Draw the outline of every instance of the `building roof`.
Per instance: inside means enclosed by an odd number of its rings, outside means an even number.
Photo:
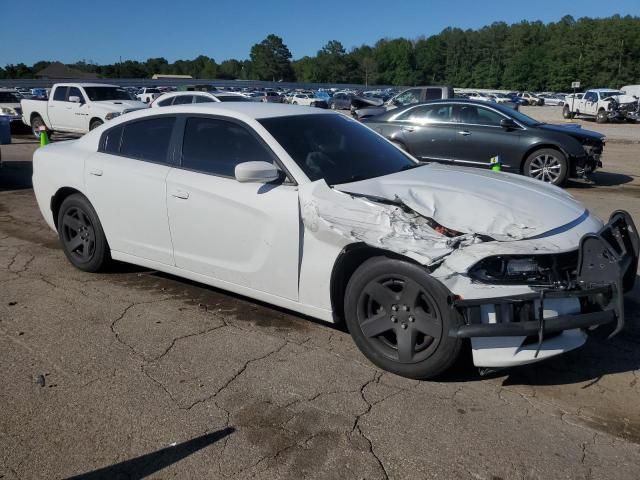
[[[190,75],[181,75],[161,74],[154,74],[151,79],[191,79],[194,78]]]
[[[59,79],[94,79],[99,77],[94,73],[84,72],[67,66],[59,62],[54,62],[49,65],[35,74],[36,78]]]

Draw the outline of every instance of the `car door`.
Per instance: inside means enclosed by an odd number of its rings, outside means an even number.
[[[492,157],[499,156],[504,169],[518,171],[520,165],[522,153],[521,141],[522,129],[518,128],[507,129],[501,126],[501,121],[507,117],[493,108],[472,104],[459,103],[454,108],[453,117],[456,121],[454,147],[455,163],[462,165],[482,167],[490,167]]]
[[[69,129],[85,132],[89,129],[89,115],[87,101],[80,89],[76,87],[69,87],[68,89],[66,101],[66,115],[68,115],[68,121]],[[76,103],[69,100],[73,97],[76,97],[80,100]]]
[[[584,103],[584,107],[580,112],[590,115],[596,115],[598,108],[598,93],[594,92],[588,92],[584,97],[583,101]]]
[[[102,135],[99,151],[89,156],[85,163],[84,179],[88,197],[98,214],[111,249],[129,255],[173,266],[173,248],[170,235],[166,203],[166,178],[170,170],[171,152],[170,146],[176,116],[159,115],[125,123],[109,129]]]
[[[455,125],[452,121],[452,104],[440,104],[420,105],[410,108],[393,118],[393,123],[401,128],[401,137],[408,149],[413,155],[422,160],[430,160],[444,162],[450,162],[454,160],[453,149],[453,144],[455,140]]]
[[[276,162],[275,155],[248,125],[233,120],[208,116],[191,116],[183,118],[184,124],[180,164],[171,170],[167,178],[167,206],[176,266],[182,269],[225,282],[294,300],[298,298],[298,278],[300,230],[297,187],[288,181],[275,184],[241,183],[234,178],[235,165],[248,161],[263,161]]]
[[[47,104],[48,115],[54,129],[66,130],[70,128],[70,116],[67,110],[67,96],[68,86],[57,86],[54,91]]]

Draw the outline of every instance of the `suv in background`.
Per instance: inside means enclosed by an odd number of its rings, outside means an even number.
[[[436,100],[452,98],[455,96],[453,87],[447,86],[424,86],[420,87],[414,87],[404,90],[385,102],[380,99],[361,97],[354,97],[351,102],[353,115],[359,119],[367,118],[382,114],[390,110],[400,107],[432,100]]]

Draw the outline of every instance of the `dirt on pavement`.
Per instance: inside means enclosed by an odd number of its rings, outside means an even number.
[[[440,381],[420,382],[401,378],[376,369],[362,356],[344,330],[192,282],[129,265],[118,265],[107,274],[87,274],[74,269],[66,260],[55,235],[42,221],[30,185],[32,143],[2,146],[5,164],[0,177],[0,479],[59,478],[84,475],[90,478],[288,478],[384,479],[389,478],[550,479],[600,478],[637,479],[640,462],[640,347],[640,289],[638,285],[626,301],[627,322],[623,332],[610,341],[593,336],[585,347],[541,364],[501,371],[482,377],[465,361]],[[595,185],[569,184],[568,190],[603,218],[619,207],[629,210],[640,224],[640,174],[639,145],[608,143],[602,170],[594,175]]]

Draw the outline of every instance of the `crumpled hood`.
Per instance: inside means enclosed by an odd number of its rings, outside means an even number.
[[[148,104],[139,101],[129,100],[108,100],[104,101],[97,101],[92,103],[103,108],[110,111],[117,112],[121,112],[125,110],[134,110],[148,108]]]
[[[362,181],[333,186],[337,191],[400,202],[424,217],[430,218],[443,226],[463,233],[485,235],[499,241],[512,241],[536,237],[570,227],[588,215],[585,207],[560,188],[518,175],[472,168],[446,166],[432,163],[394,174]]]

